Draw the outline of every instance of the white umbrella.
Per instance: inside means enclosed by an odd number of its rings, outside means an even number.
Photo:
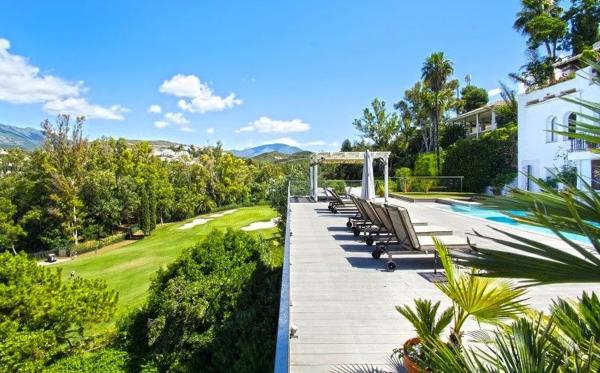
[[[375,198],[375,190],[373,168],[373,159],[371,153],[367,150],[364,157],[363,171],[361,187],[361,198],[367,200],[371,200]]]

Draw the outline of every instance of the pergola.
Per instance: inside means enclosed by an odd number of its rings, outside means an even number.
[[[363,164],[364,162],[365,152],[321,152],[317,153],[312,153],[310,160],[310,186],[311,196],[316,203],[318,197],[317,193],[318,189],[318,166],[321,164]],[[371,152],[373,160],[380,159],[384,161],[384,191],[385,202],[388,202],[388,163],[390,152]]]

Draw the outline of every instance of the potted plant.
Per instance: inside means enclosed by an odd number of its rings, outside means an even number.
[[[404,366],[408,373],[414,373],[432,371],[431,361],[424,351],[423,345],[426,341],[439,340],[443,331],[451,324],[453,317],[454,309],[450,307],[444,310],[438,315],[440,305],[439,301],[434,304],[429,300],[421,299],[415,299],[414,304],[414,310],[407,305],[401,306],[396,306],[396,310],[400,313],[412,324],[415,329],[417,336],[406,341],[401,349],[395,351],[401,354]]]

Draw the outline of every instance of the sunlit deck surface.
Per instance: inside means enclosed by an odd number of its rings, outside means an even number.
[[[385,271],[386,255],[378,260],[373,259],[366,245],[358,241],[345,227],[348,215],[335,215],[329,212],[326,203],[299,202],[291,204],[291,239],[290,243],[291,267],[291,324],[297,328],[297,337],[292,339],[290,345],[291,356],[290,361],[292,372],[328,372],[338,364],[370,364],[384,367],[393,349],[400,347],[402,342],[415,335],[412,327],[395,309],[395,305],[412,304],[414,298],[426,298],[435,301],[441,300],[444,307],[450,305],[450,301],[431,283],[421,275],[433,272],[433,255],[395,256],[399,268],[394,272]],[[413,219],[423,220],[436,225],[451,228],[456,235],[462,236],[474,229],[486,234],[494,234],[487,226],[492,225],[545,242],[555,242],[557,246],[565,246],[560,240],[543,235],[530,233],[474,218],[467,217],[435,208],[435,204],[411,204],[392,199],[391,203],[408,207]],[[598,286],[569,284],[533,287],[528,293],[528,302],[534,309],[547,310],[554,297],[577,297],[584,290],[600,290]],[[476,244],[487,247],[494,247],[491,241],[474,238]],[[470,324],[471,331],[478,327],[474,324]]]

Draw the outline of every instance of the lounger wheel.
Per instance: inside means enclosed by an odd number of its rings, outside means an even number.
[[[371,251],[373,252],[371,253],[373,258],[375,259],[379,259],[381,255],[381,253],[382,253],[380,249],[377,248]]]
[[[335,215],[336,214],[338,213],[338,210],[335,208],[333,208],[332,211]]]
[[[359,236],[360,235],[360,231],[358,229],[354,229],[353,233],[354,233],[355,236]]]
[[[367,237],[366,240],[366,244],[369,246],[373,245],[374,241],[375,240],[371,237]]]
[[[388,261],[386,266],[389,272],[390,271],[395,271],[396,267],[397,267],[396,263],[392,261]]]
[[[346,223],[346,227],[348,228],[352,228],[352,223],[353,222],[349,221]]]

